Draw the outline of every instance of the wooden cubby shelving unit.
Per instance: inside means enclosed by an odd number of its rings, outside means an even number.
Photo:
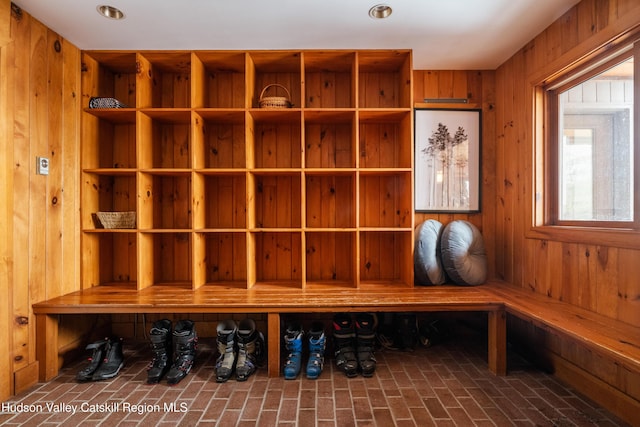
[[[114,97],[128,106],[120,109],[82,109],[81,187],[82,288],[110,284],[129,285],[135,289],[167,284],[193,290],[203,286],[249,288],[275,286],[302,288],[324,287],[361,288],[380,286],[413,287],[413,133],[411,52],[407,50],[352,51],[83,51],[82,94],[85,108],[91,96]],[[136,229],[96,229],[91,216],[96,211],[136,211]],[[289,89],[292,109],[260,109],[257,102],[264,87],[276,83]]]

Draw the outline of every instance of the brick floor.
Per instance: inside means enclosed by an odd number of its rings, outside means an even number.
[[[482,338],[454,337],[447,342],[428,348],[419,347],[413,352],[379,350],[377,370],[372,378],[346,378],[329,359],[319,380],[308,380],[303,376],[291,381],[267,378],[266,369],[260,370],[246,382],[231,381],[221,384],[215,383],[213,339],[201,339],[194,369],[180,384],[170,387],[164,383],[146,386],[146,366],[149,356],[148,344],[143,341],[125,342],[125,366],[118,377],[106,382],[77,384],[73,378],[85,362],[79,361],[63,369],[57,378],[9,400],[6,404],[31,406],[16,413],[0,413],[0,424],[38,426],[187,426],[191,425],[216,426],[429,426],[626,426],[623,422],[547,374],[536,369],[514,354],[510,354],[508,376],[496,377],[488,371]],[[79,408],[75,414],[63,406],[58,412],[50,408],[54,404]]]

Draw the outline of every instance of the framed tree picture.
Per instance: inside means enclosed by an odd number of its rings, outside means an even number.
[[[419,212],[476,212],[480,211],[481,143],[481,110],[473,109],[456,110],[450,109],[428,109],[415,109],[414,123],[415,127],[415,210]]]

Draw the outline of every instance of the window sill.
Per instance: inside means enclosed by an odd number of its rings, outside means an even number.
[[[527,238],[566,242],[625,248],[634,249],[640,249],[640,231],[629,229],[603,228],[570,226],[534,226],[526,234]]]

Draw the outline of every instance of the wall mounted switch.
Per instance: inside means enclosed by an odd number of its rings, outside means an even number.
[[[49,159],[45,157],[36,157],[36,162],[37,166],[36,169],[36,173],[40,175],[48,175],[49,173]]]

